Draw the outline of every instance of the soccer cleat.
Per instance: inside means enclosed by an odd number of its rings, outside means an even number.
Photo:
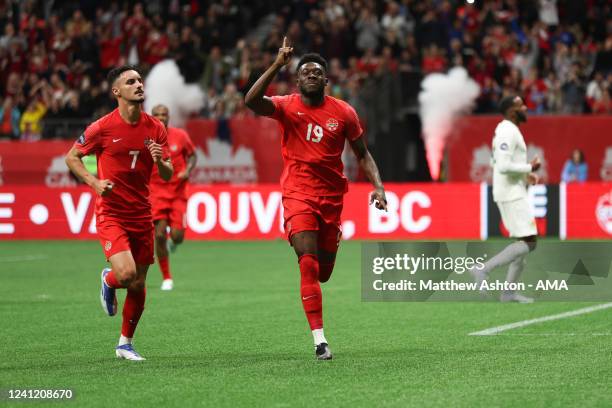
[[[317,360],[331,360],[333,356],[332,355],[331,351],[327,343],[321,343],[315,347],[315,355]]]
[[[114,316],[117,312],[117,302],[115,290],[106,284],[105,277],[112,270],[109,268],[103,268],[101,275],[101,287],[100,298],[103,309],[108,316]]]
[[[143,361],[147,358],[142,357],[139,353],[134,350],[133,345],[129,343],[116,347],[116,354],[117,358],[129,360],[134,361]]]
[[[526,303],[524,304],[533,303],[534,299],[523,295],[518,293],[503,293],[500,297],[500,301],[503,302],[509,302]]]
[[[169,291],[173,289],[173,280],[171,279],[164,279],[162,282],[161,286],[161,290],[165,291]]]

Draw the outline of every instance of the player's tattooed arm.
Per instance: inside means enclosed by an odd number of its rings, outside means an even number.
[[[379,172],[378,168],[365,143],[363,137],[360,137],[355,140],[350,142],[351,147],[358,160],[359,165],[363,170],[366,176],[374,186],[375,190],[370,195],[370,204],[375,203],[376,208],[387,211],[387,202],[383,184]]]
[[[151,141],[147,146],[155,163],[157,166],[160,176],[163,180],[168,181],[171,179],[173,172],[173,167],[170,158],[164,159],[162,157],[162,147],[161,145]]]
[[[245,104],[258,115],[267,116],[273,115],[275,111],[275,107],[271,99],[265,96],[265,92],[272,81],[281,68],[290,62],[293,52],[293,47],[290,47],[287,40],[287,37],[284,37],[282,47],[280,48],[276,58],[272,65],[266,70],[250,89],[245,96]]]
[[[83,154],[80,151],[73,147],[68,153],[65,159],[66,164],[73,173],[86,184],[93,188],[98,195],[104,196],[111,192],[114,184],[108,179],[100,180],[87,171],[82,161]]]

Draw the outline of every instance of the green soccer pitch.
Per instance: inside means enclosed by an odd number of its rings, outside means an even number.
[[[359,242],[343,242],[331,281],[323,285],[325,329],[335,360],[315,361],[311,335],[303,313],[299,295],[299,273],[296,259],[286,242],[185,242],[170,259],[176,286],[172,292],[160,292],[161,275],[156,264],[149,271],[146,309],[135,336],[135,348],[149,360],[141,363],[115,359],[114,350],[121,323],[120,313],[112,318],[104,315],[99,302],[99,274],[105,263],[98,242],[49,241],[0,242],[0,304],[2,357],[0,361],[0,388],[74,389],[74,400],[47,406],[94,407],[128,406],[133,407],[260,407],[499,406],[611,406],[610,392],[612,339],[611,309],[510,330],[494,336],[473,336],[469,333],[509,323],[584,308],[594,303],[536,303],[532,305],[488,303],[362,303]],[[119,290],[119,308],[126,293]],[[24,407],[32,404],[21,402],[11,405]],[[0,406],[11,406],[5,399]]]

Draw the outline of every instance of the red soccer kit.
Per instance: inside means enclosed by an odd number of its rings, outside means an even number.
[[[181,229],[185,229],[185,217],[187,197],[186,194],[187,180],[179,180],[176,176],[186,169],[187,158],[194,154],[195,148],[189,136],[184,130],[177,128],[168,128],[168,142],[171,159],[174,170],[173,176],[171,180],[167,182],[161,178],[156,168],[154,168],[150,183],[151,193],[150,199],[152,204],[153,220],[167,219],[171,228]]]
[[[275,96],[271,98],[275,106],[275,113],[271,116],[279,122],[282,136],[282,152],[284,167],[281,179],[283,199],[285,229],[289,240],[294,233],[309,230],[319,231],[319,246],[330,252],[335,252],[339,243],[343,196],[348,189],[347,179],[343,176],[343,165],[341,158],[346,140],[353,141],[363,134],[356,111],[347,102],[325,95],[323,105],[309,107],[302,102],[300,93],[284,96]]]
[[[73,146],[84,155],[96,154],[99,180],[109,179],[113,184],[113,188],[106,196],[97,196],[95,208],[97,232],[107,258],[121,251],[130,250],[137,264],[150,264],[154,263],[153,252],[153,228],[149,198],[149,183],[154,163],[146,144],[152,141],[163,146],[164,157],[168,157],[166,130],[162,123],[145,112],[141,112],[139,122],[133,126],[122,119],[117,109],[91,124]]]

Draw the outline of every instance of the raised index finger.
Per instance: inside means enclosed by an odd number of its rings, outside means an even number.
[[[283,39],[283,44],[282,46],[283,48],[287,47],[287,38],[285,35]]]

